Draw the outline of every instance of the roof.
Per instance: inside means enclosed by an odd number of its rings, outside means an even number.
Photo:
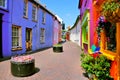
[[[58,15],[55,15],[59,22],[62,24],[62,20],[63,21]]]
[[[50,14],[55,17],[55,14],[46,8],[46,6],[43,6],[40,2],[39,0],[28,0],[35,3],[40,6],[40,8],[44,9],[44,10]]]
[[[82,5],[83,0],[79,0],[78,8],[80,9]]]
[[[72,30],[77,24],[80,19],[80,18],[79,14],[75,22],[75,24],[68,30]]]

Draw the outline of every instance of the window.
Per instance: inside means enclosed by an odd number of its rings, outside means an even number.
[[[21,27],[13,25],[12,28],[12,48],[20,48],[21,46]]]
[[[40,43],[44,43],[45,41],[45,30],[46,29],[42,28],[40,30]]]
[[[28,12],[28,0],[24,0],[24,2],[23,13],[24,17],[27,17],[28,15],[27,16]]]
[[[45,11],[43,11],[42,16],[42,23],[46,24],[45,23],[46,19],[46,15]]]
[[[112,52],[116,52],[116,25],[114,24],[110,25],[105,26],[105,30],[106,42],[106,49],[112,51]]]
[[[37,8],[34,4],[32,10],[32,20],[35,21],[37,20]]]
[[[7,8],[7,0],[0,0],[0,7]]]
[[[85,1],[85,5],[84,6],[88,5],[87,4],[87,0]]]
[[[83,42],[87,43],[88,41],[88,26],[86,26],[88,25],[84,26],[82,30],[84,30],[81,32],[83,32],[82,36],[83,34],[83,39],[84,41]]]

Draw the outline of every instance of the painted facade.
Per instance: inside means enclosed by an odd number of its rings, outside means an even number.
[[[54,32],[53,34],[54,23],[54,19],[55,15],[49,11],[46,7],[41,5],[38,1],[28,0],[4,0],[8,2],[6,4],[8,5],[6,9],[2,9],[4,8],[0,7],[0,19],[1,25],[0,23],[2,30],[1,28],[2,36],[1,35],[2,42],[1,40],[2,46],[1,44],[2,52],[2,57],[14,56],[15,55],[23,54],[30,51],[30,52],[38,50],[44,48],[51,47],[53,44],[53,38]]]
[[[80,47],[81,43],[80,45],[81,40],[80,36],[81,38],[81,36],[80,32],[81,34],[80,30],[81,31],[80,18],[79,16],[78,16],[75,23],[71,28],[69,31],[70,31],[70,40],[75,43],[79,45]]]
[[[85,21],[89,23],[88,34],[88,43],[89,45],[87,46],[89,54],[90,52],[91,54],[91,47],[90,49],[91,45],[95,44],[93,45],[101,47],[100,48],[100,52],[105,56],[112,61],[111,65],[110,74],[114,79],[115,80],[120,80],[120,47],[119,42],[120,38],[119,33],[120,35],[119,31],[120,33],[119,29],[120,31],[120,25],[119,21],[117,24],[116,22],[116,33],[113,33],[116,35],[116,39],[115,37],[117,45],[116,46],[116,51],[112,51],[107,49],[107,38],[105,34],[106,34],[104,30],[102,32],[100,35],[101,35],[100,41],[100,45],[98,41],[98,36],[96,30],[97,26],[96,24],[98,19],[102,14],[101,12],[102,8],[101,10],[102,4],[106,1],[108,0],[87,0],[89,4],[89,6],[87,10],[88,11],[84,11],[86,10],[84,2],[85,3],[86,3],[87,6],[86,0],[85,1],[83,0],[79,0],[79,5],[81,18],[79,19],[82,19],[82,23],[86,22],[84,21],[86,16],[88,16],[89,13],[89,17],[88,21]],[[82,44],[84,40],[83,39],[85,32],[82,28]],[[85,49],[87,49],[84,46],[82,47]],[[81,24],[82,26],[83,29],[83,24]]]
[[[11,22],[10,13],[9,15],[10,11],[9,13],[10,9],[10,6],[9,8],[10,3],[11,2],[7,0],[3,0],[3,3],[0,4],[0,31],[1,29],[0,34],[0,39],[1,37],[0,44],[1,42],[0,48],[1,46],[0,53],[0,57],[2,57],[6,55],[7,54],[9,54],[9,49],[8,48],[10,43],[9,42],[9,37],[10,27],[9,27]],[[3,52],[7,51],[6,52],[6,53]],[[6,46],[5,47],[5,45],[6,45]]]
[[[90,42],[91,44],[90,40],[91,42],[90,37],[90,27],[91,29],[90,24],[90,15],[89,15],[91,11],[90,6],[90,1],[92,0],[81,0],[80,3],[79,8],[80,6],[80,15],[81,23],[81,27],[82,33],[81,31],[82,37],[81,35],[82,41],[81,40],[82,43],[82,47],[86,53],[87,51],[88,53],[88,51],[90,48]]]
[[[59,30],[61,33],[61,27],[60,29],[62,22],[60,21],[63,21],[59,19],[57,15],[56,15],[54,19],[54,35],[53,44],[58,44],[59,42],[59,38],[61,38],[60,33],[59,35]]]

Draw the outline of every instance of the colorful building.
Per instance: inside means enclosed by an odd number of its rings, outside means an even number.
[[[62,31],[61,30],[62,19],[59,18],[58,15],[55,15],[54,22],[54,35],[53,44],[57,44],[61,41],[59,39],[61,38],[60,34],[58,33]]]
[[[88,53],[92,53],[91,48],[92,45],[95,45],[96,47],[100,47],[100,52],[105,56],[112,61],[111,65],[110,74],[114,79],[115,80],[120,80],[120,47],[119,43],[120,39],[119,33],[120,27],[120,23],[118,22],[114,25],[113,23],[109,23],[113,26],[111,27],[110,25],[104,26],[107,27],[107,31],[111,31],[111,34],[110,32],[106,32],[104,28],[100,35],[101,37],[99,38],[97,31],[97,26],[98,28],[97,22],[100,17],[103,16],[102,11],[102,7],[104,2],[109,1],[107,0],[84,0],[86,1],[82,0],[79,0],[79,5],[81,18],[82,20],[81,24],[82,28],[83,29],[83,25],[86,25],[82,23],[88,22],[89,26],[88,27],[88,45],[86,49],[83,45],[83,48],[88,50]],[[82,30],[82,42],[83,40],[82,44],[84,42],[83,38],[84,38],[85,31],[83,30]],[[84,8],[88,1],[89,5],[90,6],[86,8],[89,8],[87,9]],[[85,22],[86,15],[88,16],[89,14],[88,21],[86,20]],[[88,11],[83,11],[86,10]]]
[[[36,0],[2,0],[3,3],[5,3],[5,5],[7,5],[7,7],[5,6],[4,8],[4,4],[1,5],[0,6],[0,20],[2,27],[1,32],[2,32],[1,36],[2,42],[1,40],[2,46],[1,44],[2,51],[1,55],[2,57],[6,57],[11,56],[18,55],[31,52],[44,48],[51,47],[53,45],[54,25],[54,19],[55,15],[51,12],[44,6],[40,4],[38,0],[36,2]],[[7,1],[5,2],[3,1]]]
[[[101,38],[100,47],[100,49],[101,47],[100,52],[102,52],[102,54],[106,56],[106,57],[112,61],[111,66],[110,72],[111,76],[115,79],[113,80],[120,80],[120,56],[119,58],[120,54],[120,48],[119,44],[120,36],[119,37],[120,32],[119,34],[120,26],[119,22],[117,23],[113,26],[112,27],[114,28],[110,28],[110,26],[106,26],[104,27],[108,27],[107,31],[111,31],[112,30],[111,34],[110,32],[105,33],[107,32],[104,30],[103,31],[101,34]],[[101,14],[102,7],[101,9],[103,3],[107,1],[108,0],[96,0],[98,1],[94,1],[94,11],[95,9],[94,13],[96,14],[96,19],[97,19],[101,16],[102,12]],[[114,45],[112,44],[116,45],[111,48],[110,47],[109,45]],[[108,36],[110,36],[109,41],[108,40]],[[112,43],[110,43],[111,41],[112,38]],[[111,24],[113,24],[112,22]],[[113,39],[112,37],[113,35]]]
[[[9,53],[9,51],[7,47],[9,47],[8,43],[9,44],[9,40],[8,37],[9,37],[10,27],[9,26],[10,26],[11,19],[10,19],[10,14],[9,14],[10,7],[8,5],[10,5],[10,2],[8,0],[2,0],[0,5],[0,37],[1,39],[0,40],[1,45],[0,45],[0,57],[2,57],[5,56],[7,53]],[[7,52],[6,54],[3,54],[4,51],[6,51]],[[5,46],[5,45],[7,45]],[[8,52],[7,52],[8,51]]]
[[[88,53],[88,51],[90,48],[91,41],[90,38],[90,30],[93,30],[89,28],[91,28],[90,25],[90,15],[91,9],[90,4],[90,0],[80,0],[79,9],[80,7],[80,13],[81,25],[81,29],[82,33],[81,31],[82,35],[81,33],[82,43],[82,47],[86,53],[87,51]]]
[[[70,29],[69,32],[70,30],[70,41],[71,41],[79,45],[80,47],[81,45],[81,33],[80,35],[81,31],[80,18],[80,16],[78,16],[75,23]]]

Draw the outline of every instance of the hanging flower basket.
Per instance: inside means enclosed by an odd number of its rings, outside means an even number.
[[[109,22],[115,23],[120,22],[120,0],[109,0],[105,2],[104,2],[102,6],[102,13],[108,21],[111,21]]]
[[[11,60],[11,71],[12,75],[21,77],[24,76],[28,76],[34,73],[35,71],[34,72],[35,68],[35,61],[33,57],[34,56],[30,56],[28,55],[26,56],[20,56],[12,57]]]

